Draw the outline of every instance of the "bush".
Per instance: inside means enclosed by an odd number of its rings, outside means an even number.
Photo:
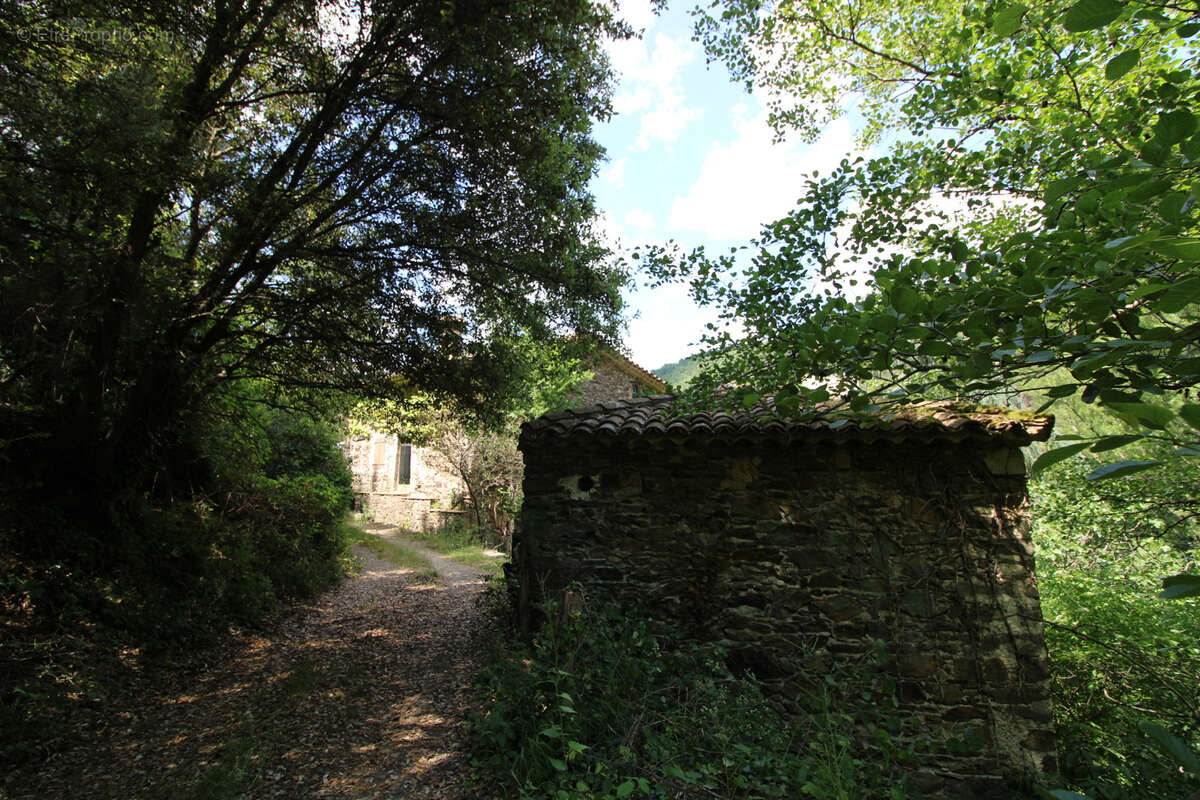
[[[171,658],[211,639],[231,624],[254,625],[289,597],[309,597],[339,579],[347,542],[342,521],[352,498],[349,472],[330,428],[292,414],[256,405],[193,434],[204,464],[193,473],[206,478],[186,495],[152,498],[87,519],[23,498],[10,487],[0,487],[0,508],[20,509],[20,514],[0,515],[0,615],[6,631],[0,652],[0,756],[10,758],[27,756],[54,725],[68,726],[73,706],[98,701],[148,659]]]
[[[1194,568],[1198,528],[1190,516],[1195,510],[1200,468],[1193,460],[1175,458],[1164,468],[1118,481],[1091,483],[1083,477],[1095,465],[1081,458],[1048,472],[1030,484],[1035,506],[1034,540],[1038,548],[1038,575],[1052,667],[1052,691],[1063,776],[1070,787],[1098,800],[1154,800],[1187,797],[1195,788],[1195,776],[1187,777],[1146,731],[1147,722],[1170,730],[1194,750],[1200,745],[1196,708],[1200,708],[1200,633],[1196,626],[1196,600],[1172,602],[1157,599],[1161,577]]]
[[[814,716],[801,723],[788,723],[770,706],[754,679],[731,675],[718,648],[689,643],[642,616],[610,608],[563,615],[551,604],[544,609],[548,619],[528,646],[504,645],[480,679],[489,699],[485,712],[473,722],[473,755],[477,781],[501,795],[521,798],[730,797],[905,798],[902,773],[877,760],[869,762],[855,754],[853,715],[833,711],[836,687],[819,682]]]

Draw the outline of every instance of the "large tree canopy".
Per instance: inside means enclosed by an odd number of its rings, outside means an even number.
[[[6,462],[38,481],[54,463],[78,466],[77,478],[104,495],[115,487],[162,486],[164,464],[205,395],[247,378],[287,389],[351,389],[370,394],[394,375],[478,407],[505,391],[515,330],[542,341],[564,331],[613,331],[622,277],[606,266],[591,227],[594,207],[585,187],[603,151],[590,137],[591,121],[609,114],[610,73],[601,48],[603,36],[622,34],[607,12],[583,0],[503,0],[366,4],[261,0],[215,0],[193,4],[58,2],[4,3],[0,40],[0,425]]]
[[[699,29],[712,55],[725,59],[737,76],[772,96],[779,134],[814,135],[821,122],[854,102],[867,121],[864,145],[877,145],[885,129],[900,133],[871,158],[849,158],[796,190],[802,201],[789,216],[765,228],[748,268],[701,254],[663,271],[669,277],[688,273],[700,299],[722,305],[727,318],[744,326],[745,336],[715,335],[709,343],[720,353],[697,392],[733,380],[746,403],[769,391],[785,411],[833,398],[849,409],[935,394],[980,397],[1015,387],[1043,390],[1051,400],[1080,395],[1128,421],[1132,433],[1074,446],[1108,449],[1146,437],[1186,446],[1196,443],[1200,406],[1189,401],[1200,379],[1197,187],[1200,134],[1192,107],[1200,90],[1195,45],[1197,6],[1141,0],[1078,0],[894,3],[883,0],[728,0],[701,15]],[[1149,465],[1139,461],[1106,472],[1114,475]]]

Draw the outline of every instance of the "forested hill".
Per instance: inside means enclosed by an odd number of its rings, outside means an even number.
[[[652,373],[673,386],[678,387],[684,387],[699,373],[702,363],[698,355],[693,355],[671,363],[665,364],[653,370]]]

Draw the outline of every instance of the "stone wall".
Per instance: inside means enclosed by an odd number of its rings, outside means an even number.
[[[409,482],[405,484],[399,482],[398,460],[402,443],[397,436],[375,432],[343,440],[340,445],[349,462],[354,491],[360,495],[373,494],[412,495],[415,499],[428,498],[436,500],[438,505],[449,508],[466,495],[466,485],[453,470],[442,455],[430,448],[411,445],[409,464]]]
[[[433,508],[434,498],[391,492],[356,493],[355,506],[357,510],[370,512],[373,521],[402,526],[413,531],[430,532],[440,531],[467,517],[468,512],[455,509]]]
[[[976,444],[711,444],[696,436],[684,439],[542,441],[525,447],[525,500],[516,551],[521,582],[536,594],[555,593],[574,580],[582,582],[591,601],[642,602],[692,635],[725,645],[734,664],[754,669],[782,707],[792,709],[813,676],[823,676],[833,664],[871,663],[876,641],[884,642],[888,658],[882,670],[895,681],[903,713],[936,738],[980,743],[960,753],[945,747],[925,758],[914,776],[929,798],[1009,798],[1023,795],[1012,783],[1056,770],[1047,685],[1048,671],[1027,521],[1024,463],[1017,449]]]
[[[629,375],[620,369],[609,358],[601,358],[598,364],[592,368],[593,377],[579,384],[568,396],[568,403],[573,406],[586,406],[609,401],[631,399],[634,395],[634,381]]]

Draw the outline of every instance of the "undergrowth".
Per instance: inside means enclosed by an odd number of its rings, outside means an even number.
[[[291,599],[311,597],[335,584],[343,575],[347,545],[345,517],[352,496],[348,466],[336,447],[336,431],[304,417],[260,404],[241,409],[236,417],[219,417],[193,436],[195,485],[166,499],[150,496],[83,515],[37,501],[36,489],[18,487],[10,474],[0,481],[0,732],[0,765],[45,757],[62,737],[75,736],[71,718],[77,710],[101,705],[152,666],[170,668],[233,627],[255,626]]]
[[[879,726],[869,755],[854,734],[857,720],[847,704],[850,684],[831,679],[818,685],[806,700],[811,712],[799,721],[786,721],[767,701],[759,684],[752,677],[730,674],[719,648],[688,642],[639,615],[605,607],[564,615],[550,604],[543,608],[547,620],[528,644],[507,640],[480,679],[488,701],[472,727],[474,775],[481,786],[505,797],[607,800],[611,798],[743,798],[810,797],[826,800],[854,800],[865,797],[905,800],[905,767],[913,755],[890,739],[888,724]]]
[[[351,542],[361,545],[382,559],[401,568],[413,570],[417,577],[427,580],[436,580],[439,574],[428,558],[412,549],[395,542],[365,531],[353,525],[348,525]]]
[[[470,525],[460,523],[448,526],[440,531],[430,532],[405,531],[404,536],[419,542],[442,555],[492,575],[501,574],[504,558],[488,555],[486,551],[490,549],[487,535]]]

